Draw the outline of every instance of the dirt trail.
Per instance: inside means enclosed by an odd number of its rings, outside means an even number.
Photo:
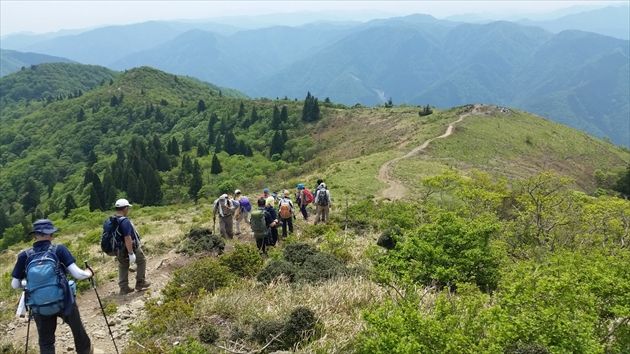
[[[154,256],[147,255],[147,280],[151,282],[151,289],[144,292],[134,292],[124,296],[118,295],[117,277],[109,281],[104,280],[97,284],[97,289],[104,305],[108,303],[115,303],[117,307],[116,313],[107,316],[119,350],[120,352],[125,347],[130,339],[129,326],[142,316],[145,302],[152,297],[157,296],[168,281],[172,272],[189,261],[188,257],[171,251],[167,253]],[[95,354],[105,354],[116,353],[93,288],[83,292],[77,299],[78,306],[84,326],[93,343]],[[56,334],[56,353],[75,353],[73,337],[68,326],[59,319]],[[15,345],[23,347],[27,331],[27,323],[25,319],[15,319],[8,325],[7,334],[15,338]],[[29,338],[29,347],[37,348],[38,334],[34,323],[32,320]],[[103,273],[107,267],[117,267],[115,261],[99,267]],[[131,286],[135,283],[135,272],[131,272],[129,277]],[[100,272],[97,267],[94,272]]]
[[[395,158],[384,163],[380,168],[377,176],[379,180],[388,185],[388,187],[381,191],[380,198],[384,199],[395,200],[401,199],[407,194],[407,189],[398,179],[393,176],[393,170],[396,163],[403,159],[409,158],[418,154],[429,146],[430,143],[437,139],[442,139],[448,137],[453,133],[455,125],[459,123],[469,116],[479,113],[482,106],[478,104],[473,106],[471,110],[465,113],[461,114],[457,120],[449,124],[445,132],[441,135],[427,140],[423,143],[413,149],[403,156]]]

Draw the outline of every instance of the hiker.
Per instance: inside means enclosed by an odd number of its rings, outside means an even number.
[[[274,208],[275,203],[275,199],[270,195],[265,201],[265,210],[270,216],[273,221],[270,225],[269,236],[268,241],[268,245],[275,246],[278,240],[278,232],[277,228],[279,223],[277,214]]]
[[[234,193],[234,203],[235,213],[234,218],[236,226],[236,236],[241,234],[240,224],[243,220],[249,224],[250,222],[250,214],[252,207],[248,197],[242,195],[241,191],[237,189]]]
[[[251,212],[251,222],[250,224],[257,247],[262,254],[267,255],[266,248],[270,234],[270,228],[277,222],[266,209],[266,199],[260,198],[257,202],[258,208]]]
[[[114,217],[118,218],[119,231],[122,238],[122,246],[117,252],[117,257],[119,272],[119,286],[121,295],[125,295],[135,291],[142,291],[150,288],[150,283],[146,281],[146,259],[141,247],[141,243],[140,236],[132,222],[128,217],[129,211],[132,206],[127,199],[118,199],[115,203],[115,213]],[[137,263],[135,288],[128,287],[128,275],[130,266]]]
[[[316,215],[314,224],[318,224],[320,222],[326,223],[328,220],[328,216],[331,203],[330,191],[326,187],[326,183],[322,182],[319,187],[315,195]]]
[[[279,199],[278,210],[278,215],[282,224],[282,237],[285,238],[287,237],[287,226],[290,234],[294,233],[293,232],[293,219],[295,218],[294,211],[294,207],[293,203],[289,197],[290,193],[288,190],[283,190],[283,197]]]
[[[66,277],[66,273],[70,273],[75,279],[80,280],[91,278],[94,274],[89,270],[82,270],[76,264],[75,259],[66,246],[52,243],[53,236],[58,230],[49,219],[41,219],[33,222],[33,228],[30,234],[34,236],[35,240],[33,247],[18,254],[17,261],[13,269],[11,285],[14,289],[21,288],[25,278],[26,290],[25,302],[34,318],[38,332],[40,353],[45,354],[55,353],[55,333],[57,325],[57,318],[61,317],[70,328],[73,335],[76,352],[80,354],[87,354],[93,352],[91,341],[84,328],[76,301],[76,287],[69,283]]]
[[[297,189],[296,196],[296,202],[300,209],[300,211],[303,216],[304,220],[308,220],[308,216],[307,205],[312,202],[314,198],[312,194],[305,187],[303,183],[299,183],[296,188]]]
[[[263,191],[263,195],[262,193],[261,198],[267,200],[271,195],[269,188],[264,188]]]
[[[222,237],[232,239],[233,237],[233,213],[234,209],[233,204],[228,195],[224,193],[219,198],[214,201],[213,206],[213,218],[216,218],[217,214],[219,215],[219,219],[220,233]]]
[[[319,178],[318,180],[317,178],[317,183],[313,193],[314,197],[316,196],[321,187],[321,184],[324,183],[323,179]],[[320,217],[319,212],[320,210],[315,203],[315,222],[316,224],[318,219],[319,221]]]

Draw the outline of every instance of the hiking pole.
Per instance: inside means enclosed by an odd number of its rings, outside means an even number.
[[[28,312],[27,317],[28,315],[27,330],[26,341],[25,350],[25,354],[29,353],[28,352],[28,347],[30,332],[31,313],[30,308],[28,308]]]
[[[94,277],[94,273],[91,267],[89,266],[87,261],[85,261],[85,265],[87,269],[89,269],[92,273],[92,277],[90,277],[90,283],[91,283],[94,290],[100,307],[105,320],[111,338],[115,348],[116,353],[119,354],[119,352],[108,320],[103,306],[100,297],[96,288]]]

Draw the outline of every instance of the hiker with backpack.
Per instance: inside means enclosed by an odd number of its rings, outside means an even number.
[[[288,190],[284,190],[282,199],[281,197],[278,205],[278,215],[282,224],[282,237],[285,238],[287,237],[287,226],[290,234],[294,233],[293,232],[293,219],[295,218],[294,211],[294,207],[293,203],[289,197],[290,194]]]
[[[53,236],[58,230],[49,219],[42,219],[34,222],[31,233],[35,239],[33,247],[18,254],[17,261],[12,272],[11,286],[15,289],[21,288],[25,278],[25,303],[29,310],[35,321],[39,338],[40,353],[45,354],[55,353],[55,333],[57,325],[57,318],[61,317],[70,328],[73,335],[76,352],[80,354],[87,354],[93,352],[91,341],[83,325],[76,302],[76,285],[67,281],[66,273],[70,273],[76,280],[82,280],[90,278],[94,275],[91,270],[83,270],[78,267],[75,259],[65,245],[52,243]]]
[[[271,235],[270,232],[271,227],[278,222],[273,217],[266,209],[266,199],[260,198],[257,202],[258,209],[251,211],[251,220],[250,224],[257,247],[262,254],[267,255],[266,248]]]
[[[315,197],[316,215],[314,224],[318,224],[320,222],[326,223],[328,220],[328,216],[331,203],[330,191],[326,187],[326,185],[323,181],[318,187]]]
[[[265,208],[266,212],[270,215],[271,220],[274,222],[270,223],[270,227],[268,241],[267,245],[271,246],[275,246],[278,240],[278,224],[279,226],[278,216],[274,207],[275,205],[275,200],[273,196],[269,196],[265,201]]]
[[[223,193],[219,198],[214,201],[213,206],[213,218],[216,218],[217,214],[219,217],[219,223],[220,233],[222,237],[232,239],[233,237],[233,218],[234,208],[233,203],[230,199],[228,194]]]
[[[308,216],[307,205],[313,202],[314,198],[313,194],[309,190],[305,188],[304,184],[301,183],[296,186],[297,191],[296,194],[296,202],[299,207],[304,219],[304,220],[308,220]]]
[[[241,191],[237,189],[234,194],[235,194],[234,203],[235,209],[235,213],[234,217],[236,228],[236,234],[240,236],[241,232],[240,225],[241,221],[245,221],[246,223],[250,223],[250,214],[252,207],[248,197],[242,195]]]
[[[118,199],[115,203],[115,214],[107,220],[104,225],[104,232],[114,232],[114,236],[118,239],[115,254],[118,262],[119,274],[119,279],[118,283],[120,290],[120,295],[126,295],[134,291],[142,291],[150,288],[150,283],[146,281],[146,259],[141,246],[140,236],[132,222],[128,217],[129,211],[132,206],[127,199]],[[133,264],[137,264],[135,288],[130,288],[128,278],[130,268]]]

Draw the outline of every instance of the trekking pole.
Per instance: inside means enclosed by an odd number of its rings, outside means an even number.
[[[28,347],[30,332],[31,313],[30,308],[28,308],[27,317],[28,315],[27,327],[27,331],[25,349],[25,354],[29,353],[28,352]]]
[[[119,352],[108,320],[103,306],[100,297],[96,288],[94,277],[94,273],[91,267],[89,266],[87,261],[85,261],[85,265],[87,269],[89,269],[92,273],[92,277],[90,277],[90,283],[91,283],[94,290],[100,307],[105,320],[111,338],[115,348],[116,353],[119,354]]]

